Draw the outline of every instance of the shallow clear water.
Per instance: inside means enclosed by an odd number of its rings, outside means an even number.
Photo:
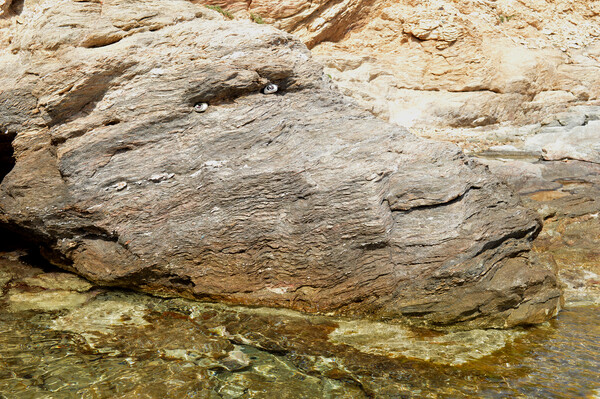
[[[592,398],[600,396],[600,306],[565,309],[555,320],[540,327],[506,332],[436,333],[399,326],[303,315],[289,311],[202,304],[180,299],[161,299],[129,292],[100,291],[82,305],[80,300],[68,309],[44,311],[13,308],[4,303],[0,309],[0,398],[359,398],[363,397],[400,398],[472,398]],[[372,331],[372,346],[361,330]]]

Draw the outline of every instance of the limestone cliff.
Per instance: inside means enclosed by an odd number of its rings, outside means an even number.
[[[554,274],[530,252],[530,241],[540,230],[540,221],[483,166],[468,160],[456,146],[419,139],[404,129],[378,119],[341,95],[305,46],[294,37],[265,25],[228,20],[215,11],[184,1],[80,1],[65,0],[45,2],[26,1],[2,20],[0,59],[0,129],[5,133],[4,160],[14,149],[15,166],[4,164],[7,173],[0,185],[0,220],[3,229],[34,239],[52,261],[97,283],[231,303],[288,307],[308,311],[410,318],[431,325],[453,324],[502,327],[545,321],[559,309],[559,295]],[[280,87],[274,95],[260,92],[270,82]],[[209,104],[205,112],[194,111],[199,103]]]
[[[316,1],[308,2],[288,0],[273,1],[208,0],[235,11],[244,10],[261,15],[276,26],[298,35],[310,47],[345,94],[353,97],[379,117],[421,131],[423,127],[468,127],[489,125],[500,122],[536,123],[568,106],[600,100],[600,0],[477,1],[467,0],[374,0]]]

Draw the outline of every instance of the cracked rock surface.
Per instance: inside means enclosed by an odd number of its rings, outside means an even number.
[[[466,158],[457,146],[417,138],[402,128],[380,121],[340,94],[302,43],[292,36],[267,26],[228,20],[207,8],[179,0],[79,2],[67,0],[24,4],[22,11],[3,23],[0,56],[0,128],[11,141],[16,161],[0,185],[0,222],[3,229],[21,234],[40,244],[47,259],[98,284],[128,287],[155,293],[231,303],[283,307],[305,311],[385,317],[405,317],[430,326],[456,324],[466,327],[503,327],[542,322],[558,312],[560,295],[553,271],[531,251],[531,240],[540,232],[540,221],[511,191],[488,172],[486,167]],[[267,96],[260,92],[269,83],[278,84],[279,92]],[[194,112],[197,103],[209,103],[206,113]]]
[[[379,117],[412,129],[417,134],[427,134],[431,127],[475,127],[507,122],[521,125],[540,122],[545,118],[575,104],[598,104],[599,97],[600,35],[600,2],[591,0],[521,1],[502,0],[486,1],[456,0],[376,0],[363,16],[347,26],[342,37],[317,44],[313,49],[314,54],[326,67],[325,72],[331,75],[343,91]]]

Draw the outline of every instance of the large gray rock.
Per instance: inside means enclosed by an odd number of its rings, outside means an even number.
[[[338,93],[304,45],[289,35],[268,26],[225,21],[219,14],[183,1],[112,1],[100,2],[60,1],[55,7],[26,5],[17,23],[3,31],[13,37],[0,54],[0,128],[11,137],[16,163],[0,185],[0,220],[4,229],[25,234],[40,244],[48,259],[97,283],[231,303],[288,307],[306,311],[398,317],[404,315],[432,325],[460,323],[464,326],[507,326],[544,321],[557,312],[560,297],[554,274],[530,252],[530,241],[540,230],[540,221],[482,166],[470,162],[456,146],[417,139],[403,129],[377,120]],[[267,96],[259,91],[270,81],[279,85],[279,92]],[[195,103],[209,103],[206,113],[193,112]]]

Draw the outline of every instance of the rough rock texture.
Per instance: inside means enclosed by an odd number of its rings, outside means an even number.
[[[554,264],[564,288],[566,302],[570,305],[596,303],[600,302],[600,165],[587,162],[569,160],[559,161],[539,161],[532,163],[526,160],[510,160],[506,158],[485,160],[493,172],[505,180],[524,195],[528,206],[538,211],[545,221],[543,230],[534,243],[534,250]]]
[[[349,30],[365,24],[372,6],[378,1],[376,0],[342,0],[338,1],[324,0],[307,1],[301,0],[211,0],[204,1],[191,0],[195,3],[217,6],[225,10],[232,12],[235,17],[243,19],[247,18],[254,19],[258,17],[282,30],[292,33],[300,38],[307,46],[311,47],[323,41],[337,41],[343,38]]]
[[[0,0],[0,17],[7,15],[12,3],[12,0]]]
[[[430,129],[426,134],[429,138],[448,141],[458,144],[472,157],[487,165],[490,171],[522,195],[526,205],[537,211],[544,220],[544,228],[534,242],[534,251],[555,265],[564,294],[566,304],[570,306],[582,304],[600,303],[600,221],[600,147],[600,129],[598,125],[600,118],[600,106],[574,106],[544,119],[541,123],[518,126],[506,124],[476,128],[450,128]]]
[[[522,123],[537,122],[568,105],[598,101],[600,97],[600,1],[580,0],[492,1],[450,0],[371,0],[315,1],[279,0],[275,1],[209,0],[206,4],[217,5],[232,12],[236,18],[245,19],[260,16],[268,23],[299,36],[313,51],[345,94],[354,98],[378,117],[415,129],[416,134],[431,127],[459,126],[464,127],[483,126],[506,121]]]
[[[576,105],[563,110],[559,113],[548,116],[539,123],[530,123],[522,125],[516,125],[508,123],[474,128],[457,128],[447,127],[427,129],[420,133],[422,137],[440,141],[448,141],[458,144],[466,153],[499,158],[526,158],[533,160],[557,161],[562,160],[577,160],[596,164],[600,163],[600,106],[582,105]]]
[[[4,229],[24,234],[42,245],[45,256],[99,284],[125,286],[160,293],[236,303],[289,307],[306,311],[406,316],[434,325],[457,323],[467,326],[508,326],[545,321],[559,309],[559,295],[554,274],[530,250],[530,241],[539,231],[541,222],[480,164],[469,161],[455,145],[426,141],[373,117],[339,94],[304,45],[292,37],[269,26],[225,20],[218,13],[184,1],[119,1],[87,2],[68,0],[28,5],[0,31],[7,38],[0,54],[0,129],[11,137],[16,163],[0,185],[0,221]],[[269,81],[279,85],[279,93],[269,96],[259,92]],[[198,101],[211,104],[205,113],[193,112]]]
[[[478,140],[469,139],[471,147],[476,146],[479,151],[474,155],[487,164],[492,172],[525,196],[527,205],[536,210],[545,220],[543,230],[534,243],[534,250],[555,265],[561,282],[564,286],[565,299],[569,305],[580,304],[600,303],[600,147],[600,130],[598,123],[600,116],[600,107],[572,107],[545,121],[543,125],[531,125],[511,130],[505,127],[500,133],[496,128],[481,132]],[[466,137],[458,133],[452,137],[459,142]],[[505,143],[501,146],[494,138]]]
[[[3,311],[14,312],[30,310],[43,311],[51,311],[79,306],[95,296],[98,291],[89,291],[92,287],[89,282],[70,273],[63,273],[55,272],[43,273],[42,269],[30,266],[22,260],[23,256],[19,257],[19,254],[0,252],[0,305]]]
[[[568,104],[599,100],[600,84],[600,1],[554,1],[518,2],[506,0],[494,1],[457,1],[435,0],[425,1],[377,1],[362,28],[350,30],[343,39],[335,43],[322,43],[312,50],[326,66],[326,71],[338,82],[344,93],[357,99],[378,116],[405,126],[414,126],[418,129],[429,126],[481,126],[507,121],[522,123],[537,122]]]
[[[11,2],[10,0],[0,0],[0,17],[6,14],[9,8],[10,8]]]
[[[600,221],[600,149],[599,106],[581,105],[571,107],[557,114],[545,118],[541,123],[518,126],[507,124],[469,128],[439,128],[423,131],[423,136],[442,141],[449,141],[461,146],[466,153],[488,166],[490,171],[522,195],[527,206],[537,211],[544,220],[544,228],[534,242],[534,251],[555,265],[564,294],[566,304],[570,306],[582,304],[600,303]]]

